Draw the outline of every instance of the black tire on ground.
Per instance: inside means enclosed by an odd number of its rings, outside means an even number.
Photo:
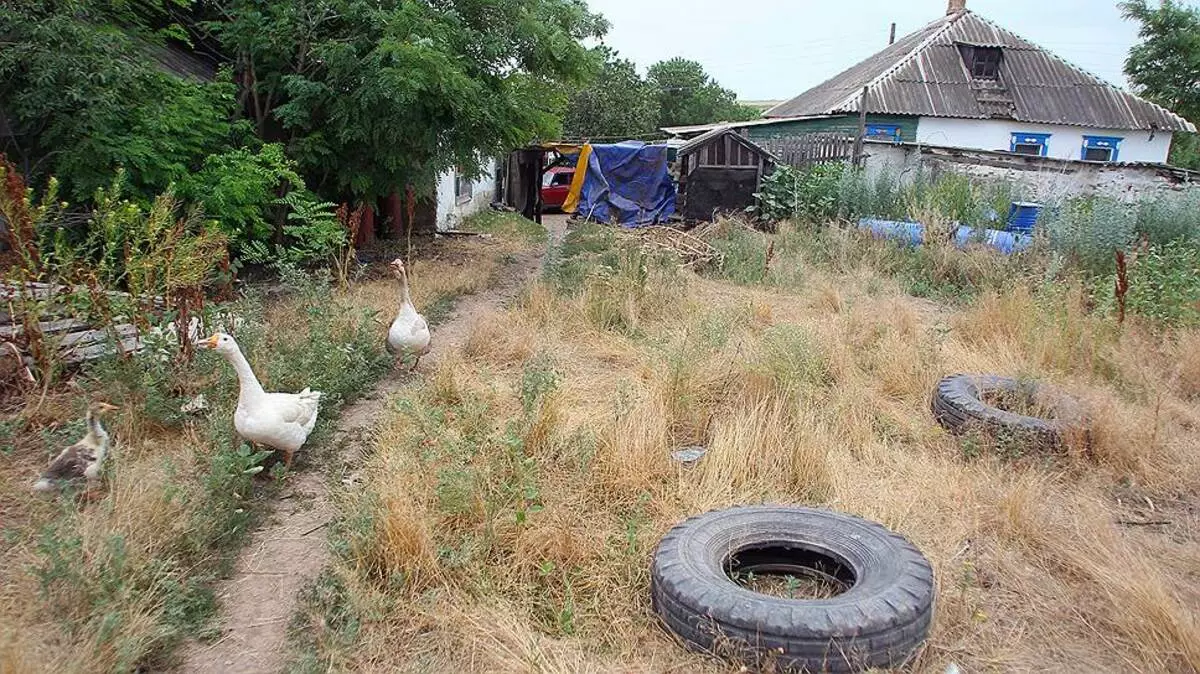
[[[930,563],[906,539],[876,523],[830,511],[790,507],[760,506],[731,508],[691,518],[672,529],[659,544],[652,563],[651,587],[653,607],[666,627],[688,647],[755,668],[799,672],[856,672],[875,667],[895,667],[907,661],[927,637],[933,615],[934,579]],[[798,566],[810,567],[815,564],[849,583],[847,591],[828,599],[806,600],[779,598],[755,592],[731,580],[731,568],[781,574]]]
[[[1017,395],[1032,399],[1040,392],[1036,384],[998,375],[969,375],[959,374],[946,377],[939,382],[932,399],[932,411],[936,420],[953,433],[963,433],[976,430],[1013,437],[1052,446],[1061,443],[1068,434],[1082,427],[1082,417],[1075,402],[1060,395],[1053,403],[1060,418],[1048,419],[1013,413],[984,402],[986,395]]]

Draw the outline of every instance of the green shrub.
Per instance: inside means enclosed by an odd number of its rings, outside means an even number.
[[[283,147],[278,144],[266,144],[256,151],[245,148],[237,148],[207,157],[200,171],[179,182],[179,193],[183,198],[203,204],[208,217],[213,218],[239,249],[254,241],[268,241],[275,233],[275,228],[268,220],[270,211],[282,194],[290,189],[304,190],[304,181],[296,171],[296,164],[284,155]]]
[[[758,215],[772,221],[787,219],[799,219],[817,222],[824,222],[838,217],[840,187],[843,174],[848,170],[840,163],[816,164],[804,171],[785,165],[777,166],[772,173],[764,177],[759,193],[757,211]]]
[[[1126,309],[1129,314],[1141,316],[1163,325],[1178,326],[1200,326],[1200,248],[1184,241],[1174,241],[1162,244],[1143,247],[1127,255],[1127,269],[1129,288],[1126,298]],[[1102,308],[1110,312],[1116,309],[1115,286],[1116,272],[1096,278],[1096,297]]]
[[[1180,193],[1163,193],[1143,198],[1138,205],[1136,229],[1138,236],[1154,244],[1160,244],[1176,241],[1195,241],[1200,238],[1200,190],[1193,189]]]
[[[1072,198],[1052,209],[1043,218],[1042,223],[1055,250],[1069,257],[1084,270],[1092,274],[1106,275],[1114,269],[1114,252],[1119,249],[1126,249],[1135,239],[1137,223],[1137,210],[1113,199],[1098,197]]]

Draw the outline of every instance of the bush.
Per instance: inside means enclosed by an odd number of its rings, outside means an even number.
[[[1162,244],[1175,241],[1196,241],[1200,236],[1200,190],[1192,189],[1179,194],[1166,193],[1145,198],[1138,204],[1136,228],[1138,236],[1154,244]]]
[[[1043,218],[1042,225],[1048,234],[1054,249],[1069,257],[1086,271],[1093,274],[1106,275],[1114,270],[1114,251],[1127,248],[1135,239],[1137,220],[1137,210],[1115,200],[1099,197],[1069,199],[1060,206],[1051,209]]]
[[[946,173],[935,176],[923,171],[903,182],[895,175],[884,171],[872,176],[865,171],[837,163],[815,165],[803,170],[782,166],[764,180],[757,213],[768,220],[794,219],[822,224],[834,220],[855,222],[864,217],[921,221],[930,217],[977,227],[991,225],[1007,216],[1010,203],[1018,197],[1016,186],[1007,182],[979,184],[960,174]]]
[[[18,253],[15,263],[4,271],[5,280],[18,284],[45,283],[56,289],[48,293],[20,292],[13,299],[14,314],[23,318],[23,346],[36,362],[44,381],[51,379],[60,364],[56,345],[47,343],[39,326],[45,316],[77,318],[105,331],[118,343],[116,328],[122,323],[132,322],[144,331],[157,319],[164,325],[173,320],[180,329],[186,329],[190,318],[204,306],[204,289],[214,281],[222,262],[227,261],[226,238],[203,221],[198,208],[181,213],[180,204],[170,190],[156,198],[148,210],[122,197],[123,174],[118,173],[109,190],[98,190],[85,235],[77,236],[65,224],[63,214],[68,205],[55,202],[57,183],[52,180],[42,199],[36,200],[15,169],[0,158],[0,179],[5,182],[0,194],[0,215],[11,224],[7,232],[8,244]],[[185,358],[190,353],[186,341],[181,341]],[[129,291],[126,296],[111,291]]]
[[[287,267],[295,267],[320,263],[337,265],[341,258],[339,254],[350,244],[350,231],[340,219],[333,203],[317,201],[315,195],[304,191],[292,193],[272,203],[289,208],[287,222],[282,231],[286,243],[270,246],[264,241],[258,240],[247,243],[244,249],[242,259],[247,262]]]
[[[1200,248],[1183,241],[1173,241],[1167,243],[1142,247],[1127,256],[1127,266],[1129,290],[1126,296],[1126,310],[1131,315],[1138,315],[1164,325],[1177,326],[1200,326]],[[1096,278],[1096,297],[1102,308],[1110,312],[1116,309],[1115,289],[1117,278],[1116,272]]]
[[[290,189],[304,190],[304,182],[296,171],[295,163],[284,156],[283,146],[276,144],[266,144],[256,152],[243,147],[207,157],[201,171],[180,182],[179,193],[181,197],[203,204],[206,212],[230,238],[239,250],[254,241],[268,241],[275,233],[274,225],[267,221],[268,212],[284,192]]]
[[[756,195],[758,201],[757,214],[769,220],[796,219],[817,222],[832,220],[838,216],[840,187],[842,178],[847,169],[840,163],[819,164],[802,171],[786,165],[777,166],[774,171],[763,179],[760,193]]]

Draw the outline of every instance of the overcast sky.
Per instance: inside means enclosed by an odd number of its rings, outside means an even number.
[[[889,24],[896,22],[898,38],[945,14],[947,0],[588,0],[593,10],[603,13],[612,25],[605,42],[643,69],[657,61],[678,55],[701,62],[711,76],[746,100],[788,99],[823,81],[888,45]],[[1114,0],[968,0],[967,7],[1112,83],[1127,85],[1121,69],[1126,53],[1136,40],[1136,26],[1123,20]]]

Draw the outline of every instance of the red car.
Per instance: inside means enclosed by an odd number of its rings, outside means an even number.
[[[543,182],[541,193],[544,209],[561,209],[568,195],[575,171],[574,167],[562,166],[549,168],[543,175]]]

